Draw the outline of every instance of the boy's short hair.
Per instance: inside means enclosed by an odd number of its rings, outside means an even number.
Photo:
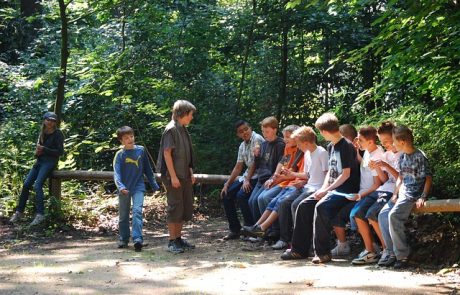
[[[283,133],[287,132],[292,134],[293,132],[299,128],[299,126],[297,125],[290,125],[286,126],[284,129],[283,127],[282,133]]]
[[[408,143],[413,144],[414,139],[412,130],[408,127],[404,125],[398,125],[400,126],[395,126],[393,130],[393,136],[396,140],[401,141],[407,142]]]
[[[248,125],[246,126],[250,127],[249,123],[247,121],[243,120],[239,120],[235,122],[234,127],[236,131],[240,126],[244,125]]]
[[[377,134],[377,130],[376,128],[371,126],[366,126],[368,127],[364,127],[360,128],[359,133],[362,136],[367,140],[371,140],[375,142],[373,143],[376,143],[378,139]]]
[[[339,130],[342,136],[352,141],[357,137],[358,133],[356,129],[353,125],[349,124],[342,124],[344,125],[340,125]]]
[[[393,131],[393,130],[395,126],[392,121],[383,121],[379,127],[378,126],[377,133],[380,134],[385,134],[392,135]]]
[[[318,118],[315,123],[315,127],[321,131],[326,131],[331,133],[340,131],[339,130],[339,123],[337,117],[332,113],[325,113]]]
[[[302,142],[316,143],[316,135],[313,129],[313,128],[305,126],[301,126],[293,132],[291,136],[293,139],[297,139],[301,141]]]
[[[127,126],[123,126],[119,128],[118,128],[116,132],[117,136],[117,139],[121,141],[121,140],[123,136],[129,134],[133,134],[134,136],[134,131],[131,127]]]
[[[196,108],[193,104],[186,100],[177,100],[174,104],[172,110],[172,119],[175,120],[179,119],[185,116],[190,112],[196,112]]]
[[[277,118],[273,116],[269,116],[271,117],[267,117],[260,122],[260,125],[263,127],[270,127],[274,129],[278,129],[279,128],[279,124]]]

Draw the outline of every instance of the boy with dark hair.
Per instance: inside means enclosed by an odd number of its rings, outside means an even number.
[[[432,176],[428,161],[423,152],[416,148],[413,143],[413,135],[411,130],[405,126],[398,126],[393,129],[393,139],[395,148],[402,153],[399,159],[398,168],[400,172],[396,182],[396,187],[393,195],[390,201],[384,206],[379,215],[379,224],[387,249],[394,252],[397,260],[394,264],[394,268],[398,269],[407,267],[410,250],[405,233],[405,223],[414,207],[419,208],[423,206],[431,188],[432,182]]]
[[[183,223],[192,219],[193,213],[193,186],[195,179],[193,172],[193,165],[194,167],[192,144],[191,139],[186,127],[192,121],[194,113],[196,110],[195,106],[188,101],[184,100],[179,100],[174,103],[172,111],[172,119],[165,128],[161,139],[158,160],[158,168],[161,173],[162,182],[166,187],[168,208],[167,211],[167,219],[169,235],[168,250],[172,253],[183,253],[185,249],[194,249],[195,245],[191,244],[182,237],[182,233]]]
[[[129,219],[131,201],[132,199],[132,239],[134,243],[134,247],[136,251],[141,251],[143,246],[142,225],[143,227],[143,205],[145,188],[144,179],[144,174],[146,175],[150,185],[154,191],[160,189],[155,179],[145,148],[134,144],[134,132],[132,128],[127,126],[123,126],[117,130],[117,138],[124,147],[116,153],[113,163],[114,171],[114,180],[119,192],[119,237],[118,248],[127,248],[130,236]]]
[[[324,138],[331,143],[327,147],[329,155],[329,169],[323,184],[321,188],[313,194],[313,197],[319,201],[315,208],[314,223],[314,239],[315,256],[312,261],[314,263],[324,263],[328,262],[332,259],[331,254],[330,244],[332,221],[337,215],[340,210],[354,200],[347,197],[350,194],[356,193],[359,189],[360,173],[356,150],[352,143],[343,137],[339,131],[339,125],[337,117],[331,113],[326,113],[319,117],[315,124]]]
[[[244,225],[249,225],[253,223],[252,213],[248,210],[248,200],[254,186],[256,185],[258,176],[255,172],[253,149],[260,146],[264,140],[262,136],[253,131],[248,122],[240,120],[235,123],[236,135],[243,140],[239,146],[237,160],[229,178],[225,183],[221,191],[221,197],[223,201],[224,209],[229,225],[229,233],[222,239],[227,240],[239,238],[240,234],[241,225],[238,219],[235,203],[236,202],[242,212],[244,221]],[[247,168],[243,175],[239,176],[245,165]]]

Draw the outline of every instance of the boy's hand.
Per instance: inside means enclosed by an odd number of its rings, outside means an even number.
[[[124,195],[127,196],[129,193],[130,192],[126,189],[122,189],[120,192]]]
[[[228,189],[228,183],[226,182],[223,187],[220,194],[221,198],[222,200],[223,198],[227,193]]]
[[[319,200],[324,197],[327,193],[327,191],[322,189],[321,189],[317,191],[313,194],[313,197],[317,200]]]
[[[179,188],[181,185],[179,179],[176,177],[172,178],[171,179],[171,184],[173,188]],[[193,175],[192,177],[192,184],[193,182]]]
[[[271,187],[273,183],[273,179],[272,178],[268,179],[264,184],[264,187],[268,189],[269,188]]]
[[[243,186],[242,187],[244,192],[248,193],[250,192],[252,188],[251,184],[249,180],[245,179],[243,183]]]
[[[416,208],[420,208],[425,206],[425,199],[423,198],[419,198],[416,202]]]

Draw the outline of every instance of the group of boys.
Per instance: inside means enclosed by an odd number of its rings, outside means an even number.
[[[384,122],[377,129],[370,126],[361,128],[358,133],[350,124],[339,126],[338,120],[333,113],[325,113],[317,119],[315,126],[328,143],[327,150],[316,144],[317,140],[315,132],[311,127],[290,125],[282,130],[284,140],[278,137],[278,121],[273,117],[266,118],[261,123],[263,137],[253,131],[246,121],[238,121],[235,126],[237,136],[243,140],[239,147],[237,161],[229,178],[221,192],[225,213],[229,223],[229,232],[223,240],[237,239],[241,236],[257,241],[262,238],[275,237],[279,240],[271,248],[287,250],[280,257],[285,260],[313,258],[312,263],[328,263],[334,256],[350,255],[350,247],[346,239],[346,223],[350,222],[351,229],[357,230],[363,239],[364,249],[351,263],[357,265],[376,263],[382,267],[406,268],[410,250],[405,233],[405,222],[413,208],[423,206],[432,184],[432,177],[425,154],[414,147],[412,131],[406,126],[395,126],[390,122]],[[332,230],[337,238],[337,244],[332,248],[330,243]],[[237,206],[241,211],[245,223],[242,227],[238,219]],[[239,177],[245,166],[247,170]],[[378,145],[379,140],[384,149]]]

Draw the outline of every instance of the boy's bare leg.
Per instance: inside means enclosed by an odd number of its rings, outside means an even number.
[[[334,229],[334,231],[339,242],[344,243],[346,242],[346,231],[344,227],[339,227],[335,226]]]
[[[182,226],[183,226],[183,222],[179,223],[168,223],[168,227],[169,235],[170,240],[173,240],[181,236]]]
[[[358,228],[358,230],[363,239],[366,250],[370,252],[375,252],[375,250],[373,244],[373,238],[371,233],[369,224],[367,220],[365,220],[355,217],[355,220],[357,224]]]
[[[268,212],[270,213],[268,217],[266,219],[262,224],[260,224],[261,229],[265,231],[266,230],[278,219],[278,215],[277,212],[273,211],[266,211],[263,213]]]
[[[261,225],[269,216],[271,212],[272,211],[265,210],[260,218],[256,223],[257,224]]]
[[[373,228],[377,235],[380,241],[383,248],[384,249],[386,249],[386,247],[381,230],[380,229],[378,222],[377,222],[373,220],[369,219],[369,222]]]

